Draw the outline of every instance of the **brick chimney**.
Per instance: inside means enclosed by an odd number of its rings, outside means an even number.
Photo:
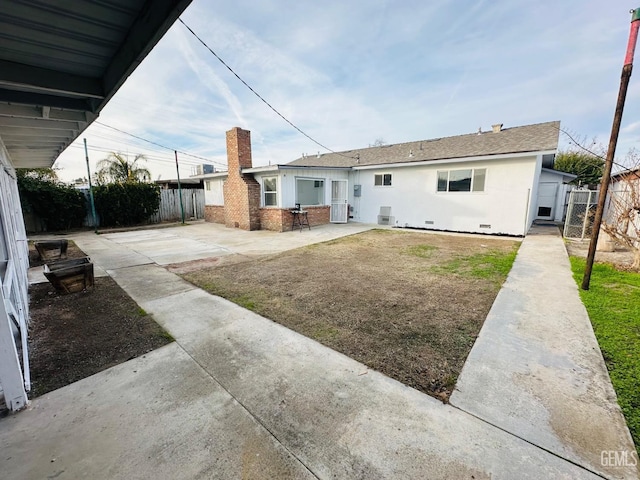
[[[260,201],[260,185],[251,174],[242,174],[242,169],[252,168],[250,131],[235,127],[226,133],[226,139],[228,166],[228,176],[223,187],[225,219],[225,226],[232,228],[239,228],[245,230],[253,230],[260,229],[260,217],[259,213]]]

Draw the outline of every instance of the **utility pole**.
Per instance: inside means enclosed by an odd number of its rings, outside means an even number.
[[[84,138],[84,143],[86,163],[88,179],[89,186],[90,200],[92,212],[94,231],[96,233],[98,233],[98,227],[97,216],[95,206],[94,196],[92,186],[91,175],[89,163],[88,151],[86,138]]]
[[[178,188],[180,200],[181,216],[182,223],[184,226],[185,222],[185,218],[183,202],[181,186],[180,178],[178,161],[177,150],[174,150],[176,165]]]
[[[611,175],[612,168],[623,112],[628,86],[632,71],[634,54],[637,41],[640,24],[640,7],[629,12],[632,14],[631,26],[625,59],[622,71],[619,93],[614,116],[610,140],[606,157],[603,175],[601,180],[598,203],[593,224],[590,244],[583,278],[581,287],[584,291],[589,289],[590,281],[603,214]]]

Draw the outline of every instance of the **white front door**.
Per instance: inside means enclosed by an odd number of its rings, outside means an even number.
[[[347,223],[348,216],[347,191],[347,180],[331,180],[331,198],[330,219],[331,223]]]
[[[553,219],[557,196],[558,184],[549,182],[543,182],[539,184],[538,195],[538,204],[536,214],[536,219]]]

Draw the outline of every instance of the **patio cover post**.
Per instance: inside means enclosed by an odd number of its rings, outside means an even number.
[[[21,367],[15,343],[10,319],[4,301],[0,306],[0,383],[2,386],[6,405],[10,410],[15,411],[22,409],[27,405],[27,395],[24,386],[24,381]],[[0,288],[3,287],[0,280]],[[0,295],[0,301],[4,298]]]
[[[93,220],[94,232],[97,233],[98,229],[97,215],[96,213],[94,197],[92,186],[91,175],[89,163],[88,151],[86,138],[84,138],[84,145],[86,162],[88,178],[91,208],[92,210],[92,216]]]

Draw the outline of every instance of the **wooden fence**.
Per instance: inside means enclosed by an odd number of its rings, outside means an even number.
[[[158,212],[150,218],[149,223],[157,223],[171,221],[181,221],[181,212],[179,191],[174,189],[163,189],[161,192],[160,206]],[[204,219],[205,196],[204,189],[183,189],[182,192],[185,220],[194,219],[192,220]]]

